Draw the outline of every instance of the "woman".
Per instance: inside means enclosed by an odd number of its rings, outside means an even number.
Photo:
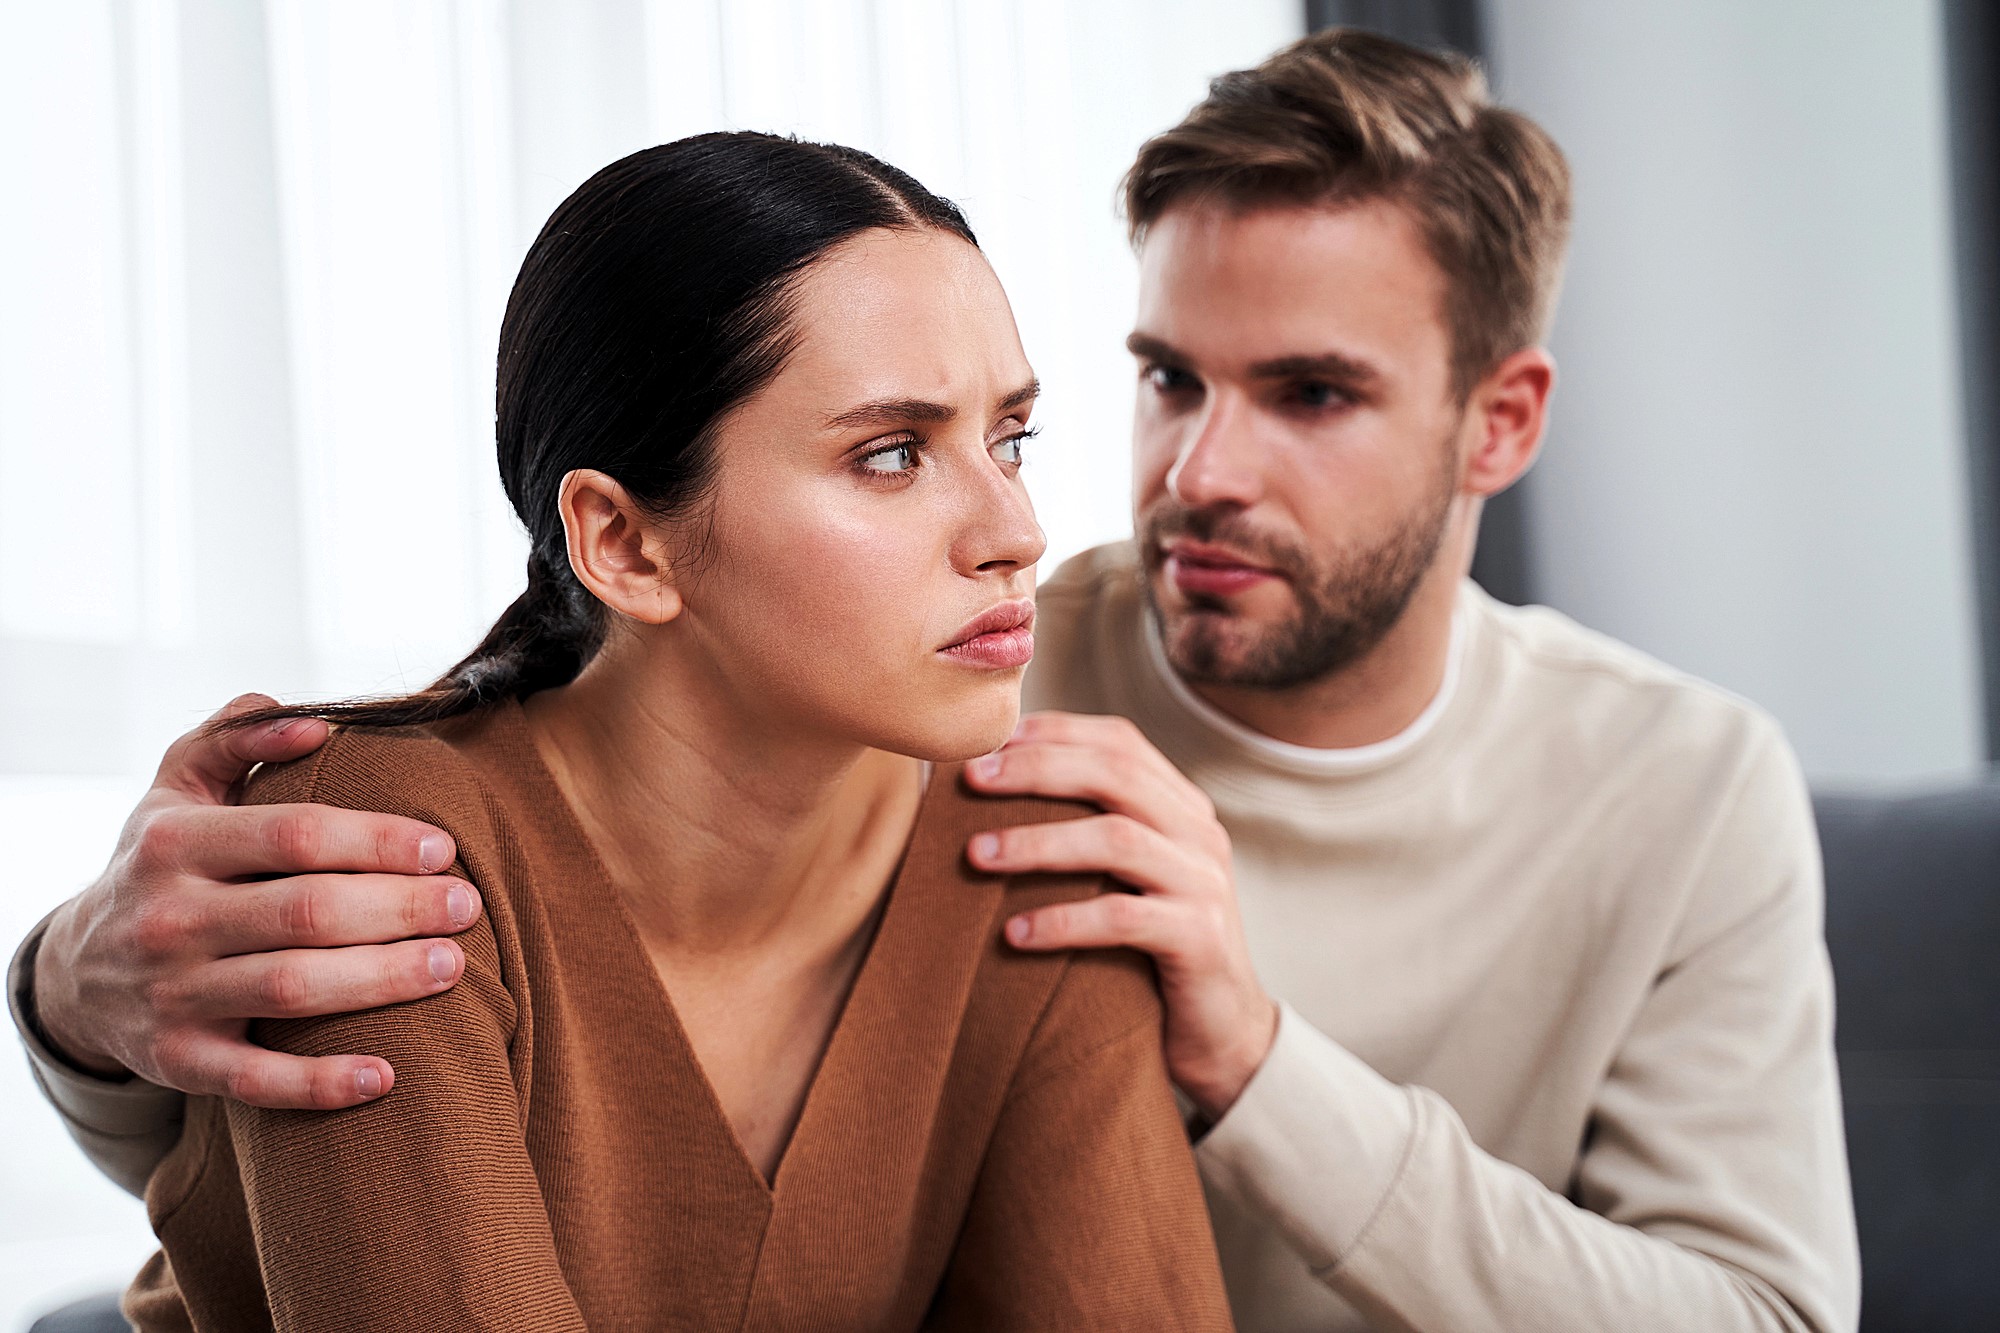
[[[302,709],[346,724],[319,756],[259,776],[251,800],[311,800],[408,814],[446,827],[488,908],[465,940],[466,979],[449,992],[387,1011],[262,1025],[263,1040],[285,1051],[367,1050],[393,1059],[391,1094],[345,1112],[297,1114],[201,1100],[147,1195],[163,1250],[137,1279],[126,1306],[140,1328],[786,1329],[1227,1327],[1201,1196],[1162,1068],[1150,975],[1133,957],[1029,958],[999,944],[999,921],[1029,903],[1095,891],[1091,881],[988,882],[964,871],[958,851],[977,828],[1051,817],[1047,804],[974,802],[947,765],[998,747],[1013,727],[1031,642],[1033,567],[1044,546],[1017,472],[1035,390],[1004,296],[958,211],[897,170],[849,149],[735,133],[684,140],[613,163],[558,208],[525,260],[502,326],[497,427],[502,480],[532,539],[528,588],[473,654],[431,688],[407,698]]]

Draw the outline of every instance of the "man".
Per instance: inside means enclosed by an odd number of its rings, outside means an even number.
[[[1303,40],[1256,70],[1224,77],[1182,124],[1146,144],[1126,183],[1141,269],[1135,542],[1086,552],[1045,583],[1029,706],[1043,709],[1004,750],[967,768],[975,786],[1095,800],[1102,816],[974,838],[967,855],[987,869],[1107,869],[1132,889],[1009,923],[1016,948],[1135,946],[1154,955],[1165,1000],[1168,1067],[1186,1098],[1238,1319],[1248,1329],[1844,1329],[1856,1324],[1857,1268],[1833,1062],[1817,856],[1803,784],[1775,725],[1751,707],[1546,612],[1499,607],[1466,581],[1482,501],[1519,477],[1539,446],[1554,366],[1542,347],[1567,234],[1567,171],[1554,144],[1525,119],[1491,106],[1470,67],[1377,38],[1335,31]],[[105,875],[24,945],[10,989],[45,1087],[99,1163],[134,1187],[174,1132],[174,1087],[278,1105],[337,1107],[380,1094],[381,1062],[364,1053],[305,1063],[245,1043],[248,1017],[338,1011],[434,993],[462,966],[446,936],[470,922],[477,898],[445,877],[450,841],[416,824],[315,808],[235,811],[220,804],[250,762],[310,751],[323,733],[308,726],[176,746]]]

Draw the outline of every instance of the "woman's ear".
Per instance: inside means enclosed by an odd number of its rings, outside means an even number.
[[[1533,347],[1516,352],[1499,363],[1473,391],[1471,404],[1479,429],[1465,473],[1465,487],[1483,498],[1507,489],[1527,471],[1537,454],[1546,424],[1547,405],[1555,377],[1555,362],[1545,348]]]
[[[580,468],[564,475],[558,503],[565,530],[570,567],[583,586],[613,611],[643,623],[664,624],[681,612],[682,600],[668,556],[666,537],[619,483],[604,472]]]

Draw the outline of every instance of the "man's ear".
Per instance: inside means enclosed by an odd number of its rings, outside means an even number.
[[[613,611],[642,623],[663,624],[675,618],[682,610],[682,600],[667,553],[666,537],[621,484],[603,472],[580,468],[564,475],[559,498],[571,569],[583,586]]]
[[[1464,488],[1484,499],[1505,490],[1524,474],[1535,459],[1545,430],[1547,408],[1555,377],[1555,362],[1545,348],[1531,347],[1512,354],[1494,367],[1472,392],[1467,409],[1475,427],[1472,451],[1465,468]]]

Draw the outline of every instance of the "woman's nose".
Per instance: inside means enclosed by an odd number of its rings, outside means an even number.
[[[979,495],[961,544],[964,568],[984,572],[1026,568],[1037,563],[1047,548],[1046,537],[1035,516],[1033,505],[1023,484],[995,468],[987,475],[983,492]]]

